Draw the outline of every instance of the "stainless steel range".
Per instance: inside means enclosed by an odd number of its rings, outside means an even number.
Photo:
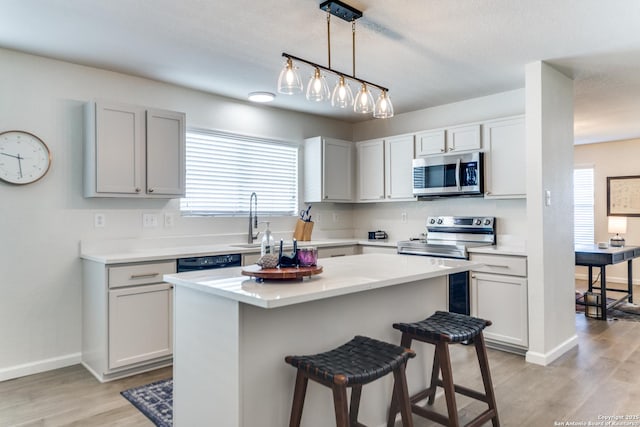
[[[408,254],[449,258],[468,259],[468,249],[472,247],[491,245],[495,245],[495,217],[464,217],[442,216],[440,217],[428,217],[426,225],[426,238],[406,241],[400,241],[397,245],[397,252],[401,254]],[[448,299],[449,311],[469,315],[470,309],[469,272],[453,273],[448,276]]]
[[[397,253],[463,259],[468,259],[468,248],[495,244],[495,217],[471,217],[441,216],[439,217],[428,217],[426,224],[426,238],[397,242]]]

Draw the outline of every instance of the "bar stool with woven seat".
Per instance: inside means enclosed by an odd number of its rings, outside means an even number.
[[[289,427],[296,427],[300,425],[307,385],[309,379],[331,388],[333,392],[335,413],[337,427],[365,427],[357,421],[362,386],[393,372],[394,377],[393,400],[402,416],[403,426],[413,427],[405,371],[406,364],[409,358],[415,357],[415,353],[410,349],[362,336],[355,336],[352,340],[332,350],[314,355],[298,356],[286,356],[285,362],[297,368],[297,373]],[[350,405],[350,409],[347,408],[347,388],[352,388]]]
[[[409,348],[413,339],[435,345],[435,352],[430,387],[410,397],[412,412],[418,415],[429,419],[445,426],[460,427],[455,396],[456,392],[484,402],[488,404],[488,408],[465,426],[481,426],[490,419],[494,427],[499,427],[499,421],[494,391],[491,379],[483,333],[484,328],[491,325],[491,321],[455,313],[438,311],[433,315],[421,321],[413,323],[394,323],[393,328],[402,331],[401,346]],[[463,342],[474,343],[484,387],[484,394],[466,387],[454,384],[448,345]],[[433,405],[437,386],[443,387],[447,406],[448,417],[416,404],[428,397],[428,405]],[[398,408],[396,402],[392,400],[387,427],[393,427]],[[442,372],[442,381],[438,378]]]

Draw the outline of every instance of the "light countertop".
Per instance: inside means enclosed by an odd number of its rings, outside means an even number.
[[[91,248],[81,250],[80,257],[84,259],[106,264],[152,261],[190,257],[214,255],[260,253],[260,242],[250,245],[246,243],[225,243],[221,244],[211,243],[190,244],[182,241],[181,244],[164,246],[160,244],[156,247],[150,246],[99,249]],[[311,246],[320,247],[330,247],[356,245],[360,242],[356,239],[328,239],[314,241],[298,242],[299,247]],[[290,239],[287,243],[290,248],[292,243]]]
[[[433,278],[470,270],[479,264],[468,261],[407,255],[387,254],[366,254],[322,259],[317,263],[324,268],[321,274],[298,281],[266,281],[261,283],[241,274],[242,267],[238,267],[216,270],[206,270],[165,275],[164,280],[177,286],[181,286],[263,308],[274,308],[396,285]]]

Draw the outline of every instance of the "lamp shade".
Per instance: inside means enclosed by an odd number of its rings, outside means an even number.
[[[627,217],[608,217],[608,233],[613,234],[618,234],[622,233],[623,234],[627,232]]]

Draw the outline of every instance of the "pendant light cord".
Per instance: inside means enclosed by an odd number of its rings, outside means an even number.
[[[327,9],[327,37],[328,57],[328,67],[331,68],[331,54],[330,29],[330,18],[331,14],[329,9]]]
[[[352,75],[355,79],[356,74],[355,67],[356,62],[355,53],[355,28],[356,22],[354,19],[352,22],[352,70],[353,74]]]

